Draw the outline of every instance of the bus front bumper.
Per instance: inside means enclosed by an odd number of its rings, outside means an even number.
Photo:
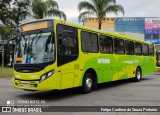
[[[59,89],[57,87],[57,84],[55,80],[51,77],[51,78],[46,79],[45,81],[41,82],[38,80],[36,81],[35,79],[34,81],[20,80],[14,78],[12,79],[13,85],[15,88],[26,90],[31,91],[47,90]]]

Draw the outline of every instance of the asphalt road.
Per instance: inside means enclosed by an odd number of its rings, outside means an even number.
[[[43,91],[35,92],[25,91],[13,88],[12,85],[11,79],[7,78],[8,79],[1,78],[0,81],[0,106],[6,106],[7,104],[14,105],[32,105],[55,106],[160,106],[160,73],[155,73],[150,75],[144,76],[141,82],[133,82],[129,80],[123,80],[121,81],[102,84],[99,85],[97,90],[94,91],[88,94],[80,94],[78,89],[77,88],[64,90],[60,91]],[[135,114],[146,115],[146,114],[150,115],[152,113],[145,113],[141,112],[137,113],[133,112],[135,113],[129,113],[130,115]],[[116,113],[110,113],[108,114],[115,115],[122,115],[124,114],[120,112]],[[67,112],[67,114],[73,114],[71,115],[75,114],[71,112]],[[155,113],[155,114],[160,115],[160,111],[159,113]],[[90,113],[91,114],[100,114],[98,113]],[[82,113],[76,113],[77,114],[81,115]],[[100,113],[105,115],[107,114],[105,113]],[[24,114],[28,115],[28,112]],[[88,113],[84,113],[82,114],[88,114]],[[47,113],[45,114],[49,114],[51,113]],[[60,113],[58,114],[62,114],[64,113]]]

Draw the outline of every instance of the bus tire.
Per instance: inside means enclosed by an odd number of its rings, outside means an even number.
[[[83,94],[86,94],[91,92],[93,88],[93,75],[91,73],[87,72],[88,73],[85,73],[83,80],[83,81],[82,85],[81,90]]]
[[[142,69],[138,68],[137,67],[135,76],[134,81],[139,82],[141,80],[142,74],[141,70]]]

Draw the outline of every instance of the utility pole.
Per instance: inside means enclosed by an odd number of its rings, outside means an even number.
[[[2,44],[2,69],[4,66],[4,38],[3,37],[5,36],[1,36]]]
[[[0,54],[1,52],[3,56],[3,47],[1,44],[0,49]],[[0,43],[2,44],[2,38],[0,34]],[[0,77],[2,77],[2,71],[3,73],[2,68],[1,66],[0,70],[1,68],[1,76]],[[1,63],[3,60],[2,58]]]

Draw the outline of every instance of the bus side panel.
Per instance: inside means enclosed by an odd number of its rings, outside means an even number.
[[[117,55],[113,56],[115,57],[117,62],[118,68],[118,79],[116,80],[126,79],[131,77],[131,67],[132,63],[131,56],[121,55]]]
[[[74,83],[73,80],[74,82],[74,78],[75,74],[72,72],[68,73],[70,72],[66,73],[62,73],[61,76],[61,89],[69,88],[73,87]]]
[[[75,68],[75,64],[76,65],[80,66],[79,65],[77,62],[77,60],[71,62],[60,66],[58,69],[60,72],[59,71],[60,75],[59,73],[60,77],[60,89],[63,89],[75,87],[74,86],[75,77],[77,77],[77,73],[79,69],[79,67],[77,68]]]
[[[113,73],[116,69],[118,72],[117,65],[116,61],[113,55],[111,54],[102,54],[102,57],[98,58],[98,62],[100,65],[102,73],[102,79],[103,77],[102,82],[108,82],[113,80]]]
[[[149,56],[144,56],[144,58],[142,62],[142,75],[150,74],[151,73],[155,71],[155,66],[156,68],[155,63],[156,63],[154,58]]]
[[[136,73],[136,70],[138,66],[142,69],[142,65],[143,61],[142,63],[143,57],[144,56],[137,56],[139,55],[135,56],[137,55],[133,56],[132,57],[133,64],[131,66],[131,70],[132,74],[131,72],[131,78],[134,78]],[[143,72],[143,71],[142,70],[142,72]]]
[[[101,67],[99,63],[98,62],[99,57],[98,56],[94,57],[94,53],[93,55],[91,54],[87,55],[89,54],[85,54],[84,56],[83,54],[83,59],[86,59],[86,63],[85,61],[83,71],[81,82],[81,86],[82,85],[83,77],[85,73],[88,69],[92,69],[96,72],[97,76],[98,83],[101,83],[103,81]]]
[[[100,68],[101,75],[97,77],[103,76],[102,77],[102,78],[98,83],[108,82],[118,80],[118,73],[117,75],[118,71],[118,68],[116,60],[113,55],[114,54],[100,54],[103,55],[97,58],[97,62]]]
[[[105,57],[100,58],[103,59],[109,60],[106,62],[108,63],[101,63],[101,67],[102,71],[103,81],[101,82],[108,82],[118,80],[118,65],[116,59],[113,54],[105,54]]]

